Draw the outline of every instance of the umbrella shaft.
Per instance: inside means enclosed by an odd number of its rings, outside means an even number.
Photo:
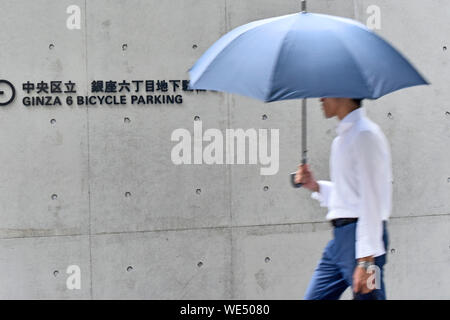
[[[307,115],[306,106],[306,99],[305,97],[302,101],[302,149],[302,164],[306,164],[307,162],[307,123],[306,119]]]

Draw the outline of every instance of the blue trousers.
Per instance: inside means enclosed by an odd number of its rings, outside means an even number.
[[[334,237],[327,245],[324,251],[321,259],[312,277],[304,298],[308,300],[337,300],[347,288],[352,286],[353,276],[357,261],[355,258],[355,248],[356,228],[357,222],[338,227],[333,229]],[[386,254],[375,257],[375,264],[379,267],[380,276],[379,289],[375,289],[367,294],[354,294],[354,299],[359,300],[386,300],[386,295],[383,277],[384,273],[383,268],[386,262]],[[388,237],[386,221],[383,221],[383,239],[386,252],[388,247]]]

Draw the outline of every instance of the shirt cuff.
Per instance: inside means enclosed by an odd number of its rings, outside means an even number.
[[[383,240],[376,241],[376,243],[370,243],[368,239],[357,239],[356,241],[355,250],[356,256],[355,258],[357,259],[370,256],[377,257],[386,253],[384,249]]]
[[[332,187],[332,183],[331,181],[327,181],[319,180],[321,181],[317,181],[319,185],[319,188],[320,192],[313,192],[311,195],[312,198],[319,201],[321,207],[327,207],[328,205],[328,201],[329,197]]]

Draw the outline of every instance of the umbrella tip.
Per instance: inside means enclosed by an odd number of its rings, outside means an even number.
[[[306,0],[301,0],[301,11],[302,13],[306,13]]]

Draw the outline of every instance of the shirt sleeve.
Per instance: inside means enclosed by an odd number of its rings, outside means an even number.
[[[359,216],[356,229],[356,259],[369,256],[378,256],[385,253],[383,241],[383,224],[382,219],[383,201],[385,201],[383,194],[387,191],[382,189],[386,187],[384,181],[386,166],[386,154],[382,144],[374,132],[367,131],[362,131],[355,139],[356,166],[359,185],[360,200],[359,212]]]
[[[317,181],[319,185],[319,192],[313,192],[311,195],[312,198],[319,201],[321,207],[328,207],[329,205],[329,201],[331,192],[333,188],[333,182],[329,181],[319,180],[321,181]]]

